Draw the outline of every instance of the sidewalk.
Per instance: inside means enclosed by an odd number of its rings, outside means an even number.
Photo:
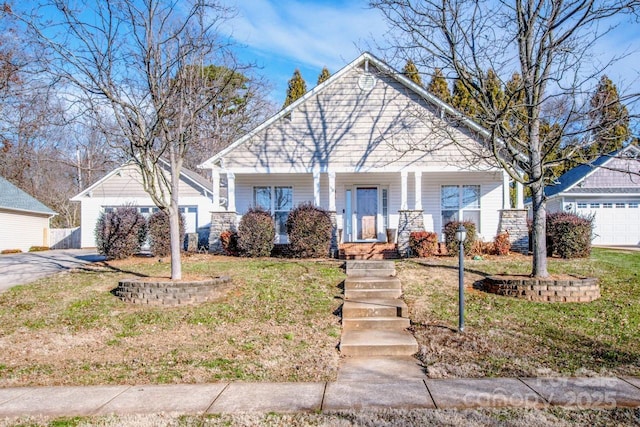
[[[476,408],[545,408],[551,406],[590,408],[640,407],[640,377],[601,378],[502,378],[454,379],[420,379],[399,381],[374,382],[343,381],[324,383],[245,383],[239,382],[206,384],[115,386],[0,388],[0,418],[23,416],[45,416],[50,417],[73,416],[173,413],[192,414],[255,412],[305,412],[391,408],[417,409]]]

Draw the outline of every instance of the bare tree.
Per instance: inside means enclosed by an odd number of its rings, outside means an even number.
[[[169,0],[126,0],[103,2],[52,0],[30,13],[17,14],[42,51],[41,57],[46,61],[47,71],[67,87],[67,93],[79,103],[72,107],[81,111],[98,112],[116,123],[117,137],[126,143],[121,147],[136,162],[142,175],[144,188],[158,207],[168,212],[170,219],[171,249],[171,277],[175,280],[182,279],[179,231],[179,177],[189,146],[197,140],[204,113],[216,98],[216,92],[224,89],[204,84],[200,72],[204,63],[222,63],[230,69],[236,69],[227,52],[227,44],[218,38],[217,26],[230,16],[228,9],[216,1],[198,0],[173,1]],[[165,173],[161,159],[170,163],[170,174]]]
[[[514,2],[475,0],[372,0],[371,5],[381,10],[391,24],[390,40],[392,45],[423,67],[440,67],[454,74],[458,83],[474,95],[478,110],[478,121],[489,129],[488,147],[493,159],[507,171],[513,179],[529,187],[532,195],[533,215],[533,251],[532,274],[538,277],[548,276],[546,252],[546,209],[544,191],[549,175],[544,171],[562,161],[556,157],[564,137],[575,137],[589,130],[575,125],[588,115],[582,105],[590,78],[600,73],[602,69],[585,72],[585,65],[590,63],[588,56],[596,40],[611,29],[611,19],[626,14],[637,14],[640,4],[639,0],[518,0]],[[486,70],[510,77],[516,71],[520,79],[512,81],[506,99],[495,99],[495,79]],[[543,132],[544,120],[557,126],[563,132]],[[573,150],[564,150],[565,156],[572,156]]]

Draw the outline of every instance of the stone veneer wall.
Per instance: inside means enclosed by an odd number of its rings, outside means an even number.
[[[222,246],[220,238],[220,234],[224,231],[228,230],[237,231],[237,216],[236,212],[212,212],[209,239],[209,252],[216,254],[223,254],[225,253]]]
[[[397,233],[397,237],[398,251],[401,256],[408,256],[409,248],[409,241],[410,233],[414,231],[424,231],[423,210],[399,210],[399,221]]]
[[[491,276],[484,279],[484,287],[486,291],[495,294],[525,299],[533,301],[548,302],[590,302],[600,298],[600,290],[598,280],[594,278],[578,278],[557,280],[551,279],[539,279],[527,277],[520,278],[511,276]]]
[[[508,232],[512,251],[521,253],[528,254],[529,250],[529,235],[527,223],[527,209],[502,209],[500,213],[499,233]]]
[[[220,277],[200,280],[175,282],[168,280],[138,278],[121,280],[113,293],[125,302],[154,305],[183,305],[215,300],[224,297],[233,285],[229,276]]]

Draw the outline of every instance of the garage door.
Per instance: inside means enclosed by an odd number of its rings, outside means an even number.
[[[594,201],[577,202],[577,213],[581,215],[594,215],[594,245],[636,245],[640,244],[640,201],[611,202],[607,201]]]

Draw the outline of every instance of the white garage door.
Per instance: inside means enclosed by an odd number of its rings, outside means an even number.
[[[595,245],[636,245],[640,244],[640,201],[627,201],[623,202],[607,201],[593,201],[577,202],[577,213],[581,215],[595,215],[594,224],[594,239],[592,243]]]

